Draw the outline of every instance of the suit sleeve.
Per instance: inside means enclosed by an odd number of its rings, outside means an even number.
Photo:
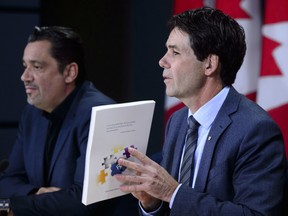
[[[23,196],[15,197],[11,198],[11,207],[15,216],[45,216],[60,215],[83,216],[89,215],[88,209],[78,200],[80,199],[75,199],[75,192],[81,194],[80,186],[79,188],[74,187],[74,191],[70,190],[63,190],[56,192],[49,193],[38,195]]]
[[[28,108],[26,107],[21,117],[21,121],[20,121],[17,135],[16,140],[13,146],[12,151],[9,158],[9,164],[8,168],[0,177],[0,197],[7,197],[25,195],[31,191],[37,186],[30,184],[26,173],[24,160],[23,133],[24,124],[23,123],[27,121],[26,117],[26,113]]]

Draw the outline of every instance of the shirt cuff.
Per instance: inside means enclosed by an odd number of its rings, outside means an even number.
[[[175,190],[173,194],[169,203],[169,208],[171,209],[173,205],[175,197],[178,191],[182,184],[179,184]]]
[[[152,216],[157,215],[157,214],[160,210],[163,204],[163,202],[161,202],[160,206],[155,210],[151,212],[146,212],[142,206],[140,201],[138,202],[139,204],[139,206],[141,210],[143,215],[146,216]]]

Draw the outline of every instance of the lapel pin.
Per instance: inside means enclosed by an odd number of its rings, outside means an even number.
[[[211,140],[211,136],[209,136],[208,139],[209,142]]]

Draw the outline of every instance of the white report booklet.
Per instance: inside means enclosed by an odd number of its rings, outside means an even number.
[[[128,150],[127,152],[128,147],[133,147],[145,154],[146,154],[152,122],[155,105],[155,101],[151,100],[147,100],[143,101],[131,102],[97,106],[92,108],[91,119],[86,154],[85,170],[84,179],[82,199],[82,203],[86,205],[127,194],[119,190],[119,186],[122,184],[113,177],[115,174],[129,172],[129,170],[117,164],[118,158],[122,158],[133,161],[137,159],[130,157]]]

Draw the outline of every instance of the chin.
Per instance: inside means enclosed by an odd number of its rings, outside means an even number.
[[[28,98],[27,99],[27,103],[31,105],[34,105],[33,100],[32,100]]]
[[[37,101],[33,100],[33,99],[28,97],[27,100],[28,104],[32,105],[33,106],[37,107],[37,103],[38,105]]]
[[[166,89],[166,95],[170,97],[175,97],[175,94],[173,92],[169,91]]]

